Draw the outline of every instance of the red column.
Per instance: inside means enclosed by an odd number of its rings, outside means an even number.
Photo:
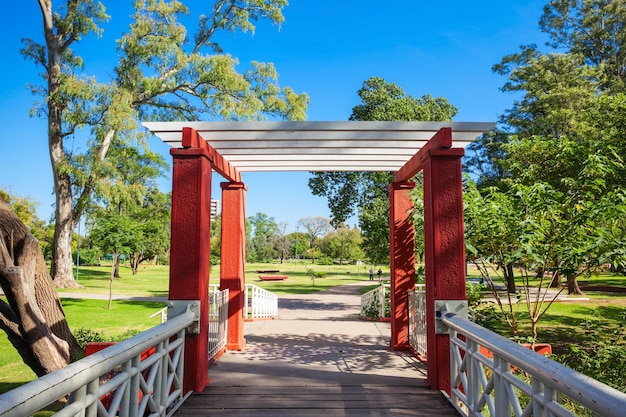
[[[208,324],[209,304],[208,291],[210,264],[210,210],[211,188],[211,165],[204,148],[192,147],[184,149],[172,149],[170,152],[173,157],[171,244],[169,297],[172,300],[200,300],[200,334],[188,334],[186,339],[185,354],[184,391],[202,391],[208,383]]]
[[[221,182],[222,194],[221,264],[220,289],[229,289],[227,349],[232,350],[241,350],[245,347],[244,330],[245,276],[245,196],[246,186],[240,182]]]
[[[395,182],[389,185],[390,205],[390,273],[391,295],[391,334],[390,347],[394,350],[409,350],[408,292],[415,289],[415,234],[412,217],[413,202],[409,195],[409,191],[416,187],[414,182]]]
[[[435,334],[435,300],[466,300],[465,279],[465,258],[462,189],[462,174],[461,159],[464,153],[463,149],[431,149],[424,162],[424,213],[426,292],[427,306],[427,356],[428,380],[433,389],[450,391],[449,336],[444,334],[439,335]]]

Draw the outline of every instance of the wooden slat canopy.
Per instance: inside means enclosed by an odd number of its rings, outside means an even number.
[[[181,147],[182,127],[191,127],[231,164],[240,172],[289,171],[397,171],[431,139],[439,129],[449,126],[452,130],[452,147],[464,148],[483,133],[495,127],[495,123],[487,122],[316,122],[143,122],[144,126],[166,143],[175,148]]]

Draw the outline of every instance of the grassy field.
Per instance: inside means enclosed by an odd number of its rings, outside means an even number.
[[[162,302],[144,302],[114,301],[111,309],[107,308],[108,300],[76,299],[60,298],[70,327],[75,334],[81,329],[87,329],[101,334],[106,340],[113,340],[130,331],[143,331],[160,323],[159,317],[149,318],[153,314],[166,305]],[[19,355],[9,342],[4,332],[0,332],[0,393],[5,392],[13,388],[36,378],[35,374],[23,363]]]

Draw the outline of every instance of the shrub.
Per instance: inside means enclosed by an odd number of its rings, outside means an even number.
[[[466,290],[468,305],[469,308],[473,308],[479,305],[482,298],[481,289],[482,291],[482,286],[470,283],[466,283]]]
[[[329,257],[324,256],[319,258],[318,257],[317,264],[320,265],[333,265],[334,263],[333,259]]]
[[[597,325],[594,321],[588,320],[581,325],[585,329],[587,342],[585,345],[571,344],[567,353],[555,357],[556,360],[581,373],[623,392],[626,392],[626,346],[624,342],[625,329],[621,328],[608,329]]]

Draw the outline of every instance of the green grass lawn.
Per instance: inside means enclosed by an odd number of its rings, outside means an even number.
[[[169,266],[141,265],[136,275],[132,275],[130,267],[122,265],[120,268],[120,278],[114,279],[112,290],[113,294],[117,295],[140,296],[150,296],[167,297],[168,293],[169,273]],[[110,281],[110,266],[83,266],[79,268],[78,283],[82,288],[62,289],[58,289],[60,296],[64,293],[80,293],[84,292],[96,294],[108,294]]]
[[[314,293],[346,283],[369,280],[368,266],[364,265],[334,265],[330,266],[299,262],[300,263],[286,262],[282,264],[278,263],[266,264],[247,264],[245,269],[246,273],[246,283],[253,284],[273,292],[279,295],[298,294],[307,294]],[[275,274],[287,275],[288,279],[284,281],[261,281],[257,271],[267,269],[280,270]],[[312,279],[308,271],[310,270],[319,273],[324,273],[324,277]],[[383,274],[389,275],[389,270],[383,270]],[[219,271],[216,267],[216,276],[219,276]],[[220,278],[216,278],[218,283]]]
[[[61,301],[70,327],[75,335],[80,328],[100,333],[106,340],[113,340],[130,331],[143,331],[160,323],[159,317],[151,318],[149,316],[164,307],[166,303],[158,302],[144,302],[114,301],[111,309],[107,308],[108,300],[74,299],[62,299]],[[36,376],[22,361],[20,356],[10,343],[4,332],[0,332],[0,393],[7,391],[26,382],[33,380]]]

